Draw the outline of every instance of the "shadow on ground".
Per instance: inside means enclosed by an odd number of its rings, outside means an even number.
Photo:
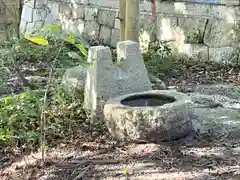
[[[46,152],[45,163],[41,162],[41,153],[29,153],[25,156],[21,156],[16,159],[9,160],[6,164],[0,164],[0,180],[67,180],[90,179],[99,179],[103,180],[118,179],[123,180],[127,179],[132,180],[138,179],[151,180],[157,179],[158,180],[212,180],[240,180],[240,154],[232,151],[233,147],[240,147],[240,139],[226,139],[219,141],[208,138],[199,138],[191,135],[183,139],[169,143],[153,144],[139,144],[119,145],[118,143],[107,140],[100,142],[84,142],[77,140],[68,144],[61,144],[57,147]],[[12,155],[1,153],[1,157],[6,157],[6,159]],[[128,173],[123,172],[127,167]]]
[[[205,139],[197,139],[189,141],[182,140],[170,143],[165,143],[160,145],[154,144],[131,144],[127,146],[121,146],[92,143],[81,143],[73,145],[63,145],[46,153],[46,160],[44,164],[41,163],[41,154],[33,154],[30,156],[24,157],[21,161],[12,163],[12,165],[1,171],[0,178],[3,180],[19,179],[40,180],[66,180],[89,179],[95,179],[108,180],[112,179],[133,180],[137,179],[152,180],[156,179],[159,180],[203,180],[208,179],[227,180],[236,180],[240,179],[240,153],[235,153],[230,149],[236,146],[240,147],[240,141],[227,139],[220,141]],[[123,172],[127,169],[128,173]]]

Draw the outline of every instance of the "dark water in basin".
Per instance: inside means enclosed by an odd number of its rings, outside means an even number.
[[[158,95],[146,94],[144,95],[137,95],[128,97],[121,101],[122,104],[127,106],[134,107],[152,106],[161,106],[165,104],[172,103],[176,101],[173,97],[162,95]]]

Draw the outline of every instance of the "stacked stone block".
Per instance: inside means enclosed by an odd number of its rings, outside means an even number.
[[[132,93],[147,91],[152,90],[150,81],[148,75],[138,43],[130,41],[117,42],[117,54],[118,58],[116,63],[113,63],[112,59],[112,55],[109,47],[99,46],[91,47],[89,51],[88,61],[91,65],[87,70],[87,74],[84,94],[85,92],[84,99],[85,107],[93,112],[100,110],[99,108],[102,107],[102,101],[105,102],[111,98]]]
[[[181,2],[163,2],[157,1],[156,7],[157,9],[157,16],[158,30],[157,39],[164,41],[168,41],[175,54],[180,55],[187,55],[194,59],[227,62],[234,61],[234,57],[239,57],[238,50],[240,43],[240,5],[239,0],[224,1],[220,0],[217,3],[221,5],[198,3],[201,0],[181,0]],[[26,0],[22,17],[22,31],[30,31],[45,24],[53,24],[62,25],[64,31],[72,31],[88,40],[96,40],[101,42],[105,45],[109,45],[115,48],[119,38],[120,31],[119,8],[119,0],[44,0]],[[143,44],[148,42],[154,40],[151,10],[151,1],[147,1],[140,4],[140,25],[141,33],[140,42]]]

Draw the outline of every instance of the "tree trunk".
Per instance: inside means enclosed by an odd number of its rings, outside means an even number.
[[[137,42],[139,42],[139,8],[140,0],[126,0],[126,15],[125,34],[125,40],[131,40]]]
[[[158,29],[157,24],[156,7],[156,0],[152,0],[152,22],[154,26],[154,40],[158,39],[157,38],[158,31],[156,30]]]
[[[36,87],[29,82],[24,76],[21,71],[14,52],[12,47],[10,44],[6,44],[6,46],[9,50],[10,51],[8,55],[9,60],[13,63],[14,67],[19,78],[25,86],[27,86],[31,88],[32,89],[36,89]],[[4,7],[2,9],[3,18],[5,27],[5,31],[6,41],[12,42],[11,41],[12,37],[14,34],[9,33],[9,27],[8,25],[9,23],[7,18],[6,9],[11,7],[8,6],[10,5],[3,2],[5,1],[1,0],[0,1],[0,7]],[[19,18],[16,20],[18,26],[12,31],[15,33],[16,33],[17,37],[20,38],[20,34],[19,27],[21,21],[21,17],[22,11],[23,0],[18,0],[17,2],[16,0],[16,4],[13,8],[19,7],[18,8],[19,12],[14,12],[17,10],[15,9],[10,9],[13,14],[16,13],[18,14],[15,16]]]
[[[125,39],[125,32],[126,16],[126,0],[120,0],[120,18],[119,16],[120,20],[120,41],[124,41]]]

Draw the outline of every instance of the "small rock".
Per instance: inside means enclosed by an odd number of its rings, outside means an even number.
[[[168,88],[166,89],[170,90],[175,89],[173,90],[177,89],[176,86],[168,86]]]
[[[240,147],[235,147],[237,148],[233,148],[232,151],[235,153],[240,154]]]
[[[59,177],[55,176],[57,175],[53,175],[49,174],[50,175],[45,175],[38,178],[40,180],[53,180]]]
[[[148,73],[148,76],[152,84],[152,88],[158,90],[166,90],[167,88],[164,82],[155,76],[150,73]]]
[[[76,89],[80,89],[84,88],[87,74],[86,70],[83,67],[79,65],[79,66],[74,67],[66,70],[63,76],[62,80],[62,84],[69,90]]]
[[[216,95],[220,95],[228,97],[232,99],[240,99],[240,87],[232,84],[216,84],[212,85],[198,85],[192,89],[194,93],[195,92],[198,92],[202,94],[211,95],[215,94]]]
[[[190,95],[192,101],[197,104],[200,104],[207,107],[217,107],[219,104],[214,97],[215,96],[211,96],[198,93],[192,93],[188,94]]]
[[[36,76],[29,76],[24,78],[26,79],[32,83],[41,83],[45,82],[49,80],[50,79],[46,77]]]
[[[232,102],[226,102],[222,104],[223,106],[223,107],[231,109],[240,109],[240,103]]]
[[[200,130],[200,135],[207,134],[205,135],[210,135],[219,138],[224,137],[226,136],[236,138],[240,137],[240,127],[239,110],[230,109],[226,108],[219,107],[217,108],[195,108],[195,117],[198,117],[193,121],[193,125],[195,128],[195,122],[197,127],[198,125]]]

